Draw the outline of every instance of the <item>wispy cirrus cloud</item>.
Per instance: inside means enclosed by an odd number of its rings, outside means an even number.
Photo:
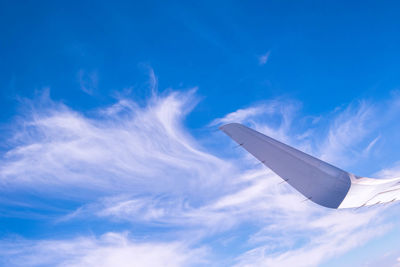
[[[19,123],[15,128],[14,147],[3,156],[0,166],[0,174],[4,183],[11,187],[27,187],[44,185],[34,190],[51,192],[59,187],[71,186],[93,191],[107,193],[119,192],[154,193],[186,191],[189,184],[197,185],[196,191],[219,180],[224,176],[219,173],[231,168],[231,164],[201,150],[191,136],[183,129],[181,124],[183,117],[190,109],[192,93],[174,93],[163,98],[156,97],[150,100],[149,105],[144,107],[126,99],[121,99],[113,106],[101,110],[93,117],[87,117],[72,110],[60,103],[55,103],[48,99],[42,100],[48,102],[43,109],[34,107],[27,112],[27,118]],[[198,182],[205,176],[209,177],[208,182]]]
[[[355,156],[360,156],[362,151],[358,152],[352,148],[359,146],[360,143],[365,142],[365,138],[371,134],[377,126],[377,124],[374,125],[374,120],[377,115],[378,110],[372,105],[365,101],[362,101],[358,103],[351,104],[339,112],[329,127],[329,131],[326,139],[321,148],[321,158],[330,162],[338,164],[342,164],[349,161]]]
[[[86,93],[90,95],[92,95],[98,87],[99,80],[98,71],[95,70],[91,71],[87,71],[83,69],[80,69],[78,73],[78,79],[81,90]]]
[[[267,63],[270,56],[271,51],[269,51],[264,54],[260,55],[258,59],[259,59],[259,64],[261,65],[265,65]]]
[[[26,188],[45,199],[75,199],[81,208],[68,210],[55,219],[57,223],[66,224],[88,218],[106,221],[111,232],[115,222],[146,225],[172,241],[167,243],[161,242],[156,234],[150,234],[146,244],[138,244],[120,233],[114,233],[122,243],[107,242],[108,235],[90,238],[83,236],[72,239],[17,242],[15,260],[25,259],[46,250],[47,245],[73,247],[69,260],[58,253],[47,262],[73,265],[96,264],[103,251],[106,259],[103,263],[112,265],[127,254],[135,255],[151,245],[162,243],[157,253],[179,258],[175,253],[194,254],[201,258],[213,259],[216,264],[225,261],[212,253],[199,253],[198,246],[205,250],[227,243],[240,252],[230,256],[229,264],[272,264],[276,266],[299,262],[316,265],[362,244],[388,230],[391,224],[373,219],[381,217],[382,209],[360,210],[356,212],[327,210],[310,203],[302,203],[303,197],[262,166],[250,167],[255,161],[245,153],[232,151],[236,158],[217,157],[194,139],[184,125],[184,118],[196,103],[195,91],[183,93],[173,92],[167,95],[153,95],[146,105],[140,105],[127,98],[120,98],[114,105],[100,109],[87,115],[73,110],[61,103],[56,103],[45,97],[41,99],[42,105],[32,105],[14,129],[11,149],[1,157],[0,168],[3,189],[18,191]],[[364,104],[349,107],[337,112],[327,121],[322,118],[317,121],[301,114],[301,105],[295,101],[273,100],[245,109],[241,109],[213,121],[211,125],[240,121],[281,140],[332,159],[355,148],[362,141],[368,144],[369,133],[374,134],[374,128],[366,130],[366,124],[375,111]],[[236,235],[242,232],[240,245],[226,240],[205,242],[220,235]],[[185,258],[172,266],[193,264]],[[87,247],[80,247],[77,240],[83,240]],[[314,128],[314,138],[306,138]],[[326,140],[320,132],[330,132]],[[224,138],[223,134],[214,134],[213,138]],[[252,230],[242,234],[243,228]]]
[[[387,179],[395,177],[400,177],[400,161],[396,161],[396,162],[383,169],[382,169],[372,175],[376,176],[374,177],[385,178],[383,179],[387,178]]]
[[[206,263],[204,259],[208,252],[203,248],[189,248],[186,243],[178,242],[150,242],[133,240],[125,233],[115,233],[109,232],[97,238],[92,236],[82,237],[66,240],[45,240],[36,242],[22,239],[1,241],[0,264],[6,266],[111,266],[168,266],[172,267],[179,266],[185,266],[202,263]]]
[[[239,123],[244,123],[270,136],[278,139],[282,141],[291,142],[291,141],[288,135],[291,130],[293,120],[297,118],[296,112],[300,110],[301,104],[297,101],[286,99],[274,99],[257,104],[253,106],[235,111],[226,115],[222,118],[214,119],[210,125],[221,125],[234,122]],[[299,123],[299,127],[304,126]]]

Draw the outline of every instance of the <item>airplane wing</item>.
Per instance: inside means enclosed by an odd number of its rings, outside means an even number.
[[[400,199],[400,178],[390,179],[376,179],[360,177],[340,169],[332,165],[289,146],[238,123],[232,123],[220,127],[220,129],[285,181],[310,200],[325,207],[337,209],[338,208],[354,208],[382,203],[392,202]]]

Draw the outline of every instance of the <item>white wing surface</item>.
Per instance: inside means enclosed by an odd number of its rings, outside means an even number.
[[[298,150],[271,138],[247,127],[237,123],[230,123],[219,128],[260,161],[307,198],[308,199],[322,206],[330,208],[353,208],[391,202],[400,199],[400,178],[390,179],[376,179],[360,177],[354,175]]]

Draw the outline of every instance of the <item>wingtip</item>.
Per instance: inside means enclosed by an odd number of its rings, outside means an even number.
[[[224,131],[225,128],[232,126],[242,126],[242,124],[233,122],[234,123],[230,123],[222,125],[218,128],[219,130]]]

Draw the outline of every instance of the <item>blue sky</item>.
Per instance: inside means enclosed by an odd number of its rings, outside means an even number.
[[[217,129],[218,125],[230,122],[240,122],[359,175],[386,178],[400,176],[400,71],[400,24],[398,3],[391,1],[234,1],[147,1],[143,2],[123,1],[71,1],[65,4],[52,1],[0,1],[0,265],[5,266],[336,266],[395,266],[400,263],[400,252],[397,244],[400,237],[399,204],[349,211],[328,210],[303,201],[303,197],[239,148]]]

